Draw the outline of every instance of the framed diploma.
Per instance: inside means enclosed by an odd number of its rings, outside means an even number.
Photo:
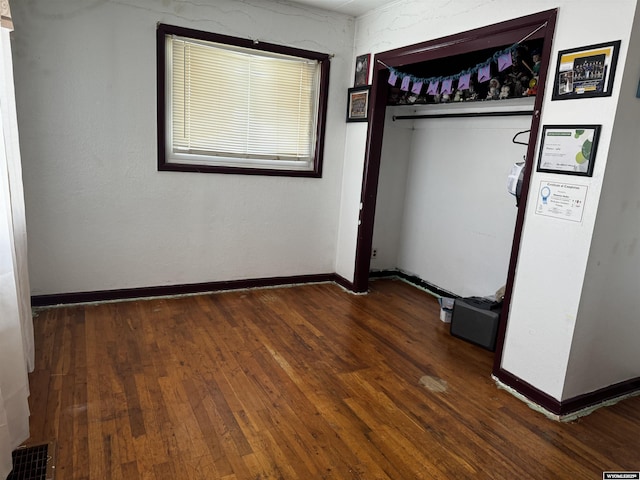
[[[543,129],[537,168],[538,172],[560,173],[569,175],[592,176],[601,125],[544,125]]]

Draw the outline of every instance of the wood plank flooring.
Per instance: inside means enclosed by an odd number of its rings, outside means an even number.
[[[437,302],[425,293],[398,280],[383,279],[372,282],[369,296],[353,296],[332,283],[155,300],[53,308],[41,311],[35,319],[37,366],[31,377],[31,443],[53,439],[57,442],[56,479],[222,479],[226,480],[297,479],[600,479],[604,470],[640,470],[640,397],[630,399],[569,424],[554,423],[495,386],[491,378],[492,353],[450,336],[447,325],[440,322]]]

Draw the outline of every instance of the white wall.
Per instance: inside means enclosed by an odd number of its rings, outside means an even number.
[[[622,75],[616,75],[612,97],[588,100],[553,102],[547,95],[542,112],[541,124],[594,123],[603,125],[593,178],[579,178],[574,183],[589,186],[582,223],[575,223],[534,215],[536,187],[541,180],[557,180],[561,175],[533,174],[531,196],[527,209],[502,362],[502,368],[556,399],[561,399],[591,240],[609,148]],[[425,41],[552,8],[559,8],[550,69],[554,69],[558,50],[620,39],[623,45],[618,67],[623,72],[636,0],[620,0],[608,2],[606,9],[601,2],[585,2],[581,0],[543,0],[536,2],[514,2],[510,0],[499,0],[490,3],[473,0],[450,2],[443,0],[426,3],[406,0],[357,18],[355,51],[375,53]],[[348,143],[365,143],[367,137],[356,132],[347,132]],[[357,238],[341,236],[339,248],[355,248]],[[359,188],[359,178],[346,178],[343,182]],[[358,204],[344,204],[342,208],[351,212],[358,210]],[[550,74],[546,89],[551,92],[553,78]]]
[[[394,197],[378,197],[375,232],[395,231],[398,217],[402,222],[397,232],[397,267],[445,290],[464,296],[489,296],[505,284],[517,211],[514,198],[506,191],[506,178],[514,162],[522,161],[527,147],[513,144],[511,140],[516,133],[530,128],[531,117],[458,118],[404,120],[395,122],[397,127],[385,131],[384,144],[400,145],[409,131],[408,145],[409,149],[408,168],[405,167],[405,189],[394,188]],[[396,183],[394,168],[398,163],[402,167],[401,151],[390,146],[383,149],[381,184]],[[390,212],[390,206],[397,207],[398,199],[403,199],[400,211]],[[413,112],[397,106],[400,115],[409,115]],[[429,111],[430,106],[418,108],[417,114]],[[374,249],[378,239],[374,233]],[[481,106],[491,108],[490,103]]]
[[[354,270],[356,250],[354,243],[353,248],[345,248],[344,239],[357,239],[360,197],[363,174],[363,160],[365,153],[365,144],[361,142],[347,142],[345,146],[345,152],[342,183],[340,192],[341,204],[339,216],[339,227],[337,241],[341,241],[343,245],[337,248],[335,264],[335,273],[352,282],[354,276]],[[347,123],[347,135],[355,135],[366,136],[367,124],[363,122]]]
[[[32,294],[44,294],[334,272],[345,139],[346,90],[352,78],[353,19],[344,15],[268,1],[206,0],[199,2],[141,0],[107,1],[66,0],[62,1],[38,0],[12,3],[15,26],[15,66],[18,113],[22,144],[30,254]],[[333,54],[332,58],[323,173],[323,179],[161,172],[156,170],[156,24],[161,22]]]
[[[26,255],[27,250],[24,211],[24,204],[18,143],[18,133],[14,97],[14,86],[10,45],[10,30],[3,22],[0,31],[0,478],[6,478],[12,468],[12,451],[29,438],[29,384],[28,371],[34,369],[34,348],[33,325],[30,307]],[[3,16],[9,13],[6,3],[1,9]]]
[[[627,380],[640,377],[640,350],[637,345],[640,334],[640,323],[637,312],[640,295],[640,165],[638,158],[640,143],[637,127],[640,116],[640,100],[635,97],[640,76],[640,19],[637,11],[628,55],[611,144],[594,231],[568,366],[567,376],[562,398],[569,398]]]
[[[446,290],[462,296],[489,296],[506,283],[506,279],[517,210],[514,197],[506,191],[506,179],[514,163],[523,159],[526,147],[514,144],[510,141],[516,133],[530,128],[531,117],[498,118],[416,120],[402,234],[404,241],[402,245],[399,266],[402,270],[415,272],[419,277]]]
[[[407,110],[402,111],[400,107],[388,107],[386,114],[379,178],[373,236],[372,248],[377,251],[377,256],[371,259],[370,270],[390,270],[398,268],[398,258],[401,246],[403,217],[405,208],[405,198],[407,186],[409,165],[413,134],[412,121],[392,121],[393,115],[400,115],[407,114]]]
[[[504,346],[502,365],[504,369],[558,400],[564,399],[563,391],[581,297],[595,220],[598,210],[602,182],[609,158],[609,149],[622,77],[619,73],[615,79],[612,97],[558,102],[552,102],[548,96],[543,107],[542,124],[569,124],[574,123],[603,124],[592,178],[574,177],[537,173],[533,175],[521,246],[508,326]],[[620,39],[623,43],[617,69],[623,72],[636,2],[621,3],[611,7],[616,13],[614,18],[602,19],[602,15],[609,16],[609,12],[594,4],[566,5],[559,14],[552,58],[557,58],[557,50]],[[542,180],[563,181],[588,188],[582,221],[577,223],[536,215],[535,208],[540,184]],[[551,91],[553,79],[550,75],[546,88]],[[596,24],[606,26],[597,32],[593,31]],[[555,60],[550,67],[555,69]]]

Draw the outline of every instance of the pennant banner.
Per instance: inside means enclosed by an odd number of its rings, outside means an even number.
[[[427,92],[428,95],[445,94],[451,94],[453,90],[453,81],[458,81],[457,88],[460,90],[465,90],[470,88],[471,80],[471,75],[476,75],[478,82],[482,83],[491,79],[491,63],[497,64],[498,71],[501,72],[509,67],[513,65],[513,53],[521,42],[519,42],[503,50],[498,51],[491,57],[484,62],[478,64],[471,68],[462,71],[454,75],[423,78],[403,73],[392,67],[388,67],[390,72],[389,84],[394,86],[399,78],[401,79],[401,90],[409,92],[411,83],[412,85],[411,92],[419,95],[424,85],[428,85]]]
[[[452,78],[448,78],[444,80],[443,79],[440,93],[443,94],[451,94],[453,89],[452,86],[453,80]]]
[[[498,66],[498,71],[501,72],[512,65],[513,61],[511,52],[509,52],[504,54],[499,57],[497,62]]]
[[[463,75],[459,78],[458,85],[458,89],[460,90],[464,90],[469,89],[471,75],[472,74],[468,73]]]
[[[405,76],[402,80],[401,86],[401,90],[404,91],[409,91],[409,86],[411,81],[411,77],[407,76]]]
[[[481,83],[488,81],[491,77],[490,69],[490,64],[481,67],[478,72],[478,82]]]
[[[433,82],[429,82],[429,86],[427,92],[427,94],[431,95],[435,95],[438,93],[439,81],[431,81]]]
[[[390,76],[388,82],[391,86],[394,86],[396,82],[398,77],[398,73],[393,69],[390,69]]]

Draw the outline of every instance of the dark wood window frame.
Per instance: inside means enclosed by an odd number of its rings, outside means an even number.
[[[256,175],[302,177],[311,177],[320,178],[322,174],[323,155],[329,80],[330,56],[327,54],[246,39],[163,24],[158,24],[156,32],[157,52],[157,127],[158,171],[169,171]],[[312,168],[307,170],[299,170],[268,168],[260,168],[248,166],[224,166],[180,163],[170,162],[167,150],[166,133],[167,115],[171,115],[166,106],[166,92],[167,84],[170,80],[166,78],[166,38],[169,34],[188,38],[247,48],[255,50],[304,58],[317,61],[320,65],[320,78],[317,114],[315,144],[313,148]]]

